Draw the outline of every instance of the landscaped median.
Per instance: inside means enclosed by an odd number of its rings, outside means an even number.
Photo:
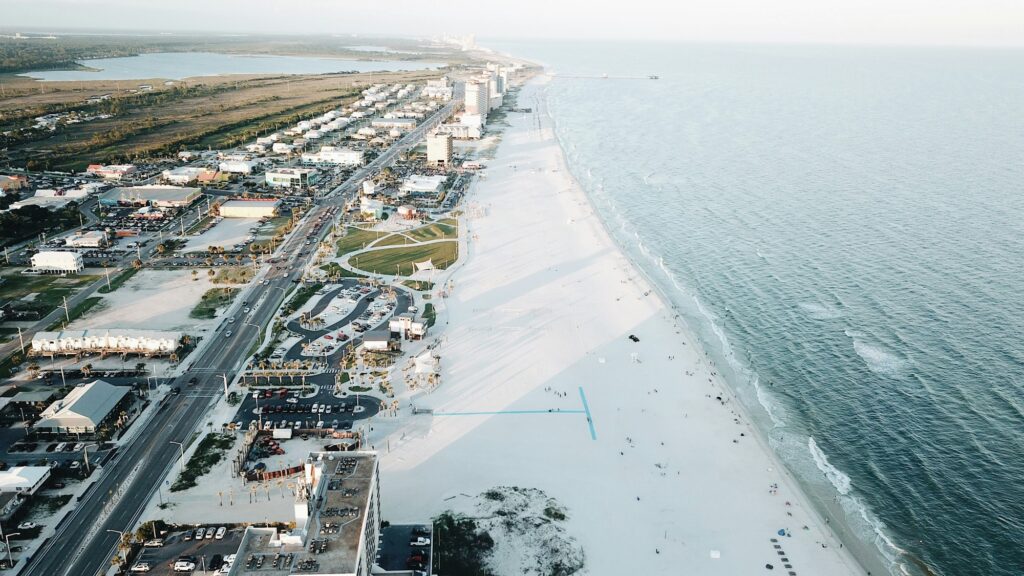
[[[215,318],[218,309],[228,306],[241,289],[237,288],[212,288],[204,293],[199,303],[193,308],[189,314],[190,318],[201,319],[210,319]]]
[[[235,436],[229,434],[209,433],[203,439],[171,487],[171,492],[176,492],[189,489],[197,485],[197,479],[208,472],[223,458],[224,453],[232,447],[235,441]]]

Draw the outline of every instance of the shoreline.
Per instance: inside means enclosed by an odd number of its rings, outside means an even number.
[[[839,493],[830,480],[826,479],[827,489],[813,486],[791,469],[784,457],[772,447],[772,434],[776,429],[785,434],[786,424],[778,425],[767,408],[759,403],[760,389],[752,384],[750,393],[753,406],[728,378],[720,374],[715,377],[721,383],[723,389],[738,402],[747,418],[758,424],[752,427],[757,439],[789,478],[810,502],[820,521],[824,520],[867,574],[891,574],[898,565],[898,558],[888,559],[876,544],[867,541],[856,534],[847,517],[848,513],[834,496]],[[606,235],[643,279],[647,286],[673,315],[671,322],[683,332],[687,340],[696,344],[713,365],[717,365],[708,349],[708,345],[691,326],[688,314],[678,306],[664,286],[653,278],[653,274],[660,272],[671,282],[677,282],[666,269],[651,271],[631,256],[628,248],[610,228],[611,223],[602,217],[596,205],[596,200],[573,173],[574,184],[581,188]],[[566,152],[565,144],[554,129],[555,139],[558,143],[563,165],[572,173]],[[875,533],[875,538],[885,538],[890,547],[898,554],[902,551],[884,535]],[[555,118],[546,110],[550,123],[555,126]],[[877,531],[871,520],[865,517],[864,521]],[[837,518],[839,522],[833,523],[827,518]],[[735,374],[736,369],[730,366],[726,368]],[[819,465],[816,470],[825,476]],[[653,259],[653,255],[639,255]],[[764,414],[753,414],[760,409]],[[812,442],[814,436],[807,436]],[[858,499],[858,505],[865,506]],[[812,457],[808,447],[808,456]]]
[[[424,478],[464,473],[460,490],[472,492],[508,483],[540,488],[570,509],[569,532],[581,541],[592,573],[615,570],[663,572],[669,567],[692,566],[698,574],[748,573],[792,555],[795,573],[865,574],[861,564],[824,525],[801,487],[752,425],[743,404],[734,412],[733,391],[723,381],[687,325],[679,326],[678,311],[615,240],[593,207],[593,201],[572,175],[543,100],[543,79],[534,79],[520,92],[520,102],[531,96],[541,110],[511,118],[486,180],[473,186],[466,205],[486,204],[483,215],[466,221],[467,236],[474,239],[464,261],[445,276],[458,282],[440,313],[453,324],[442,335],[443,385],[419,401],[441,415],[388,432],[389,453],[382,457],[385,516],[434,515],[458,494],[444,485],[424,485]],[[539,406],[558,411],[577,408],[564,387],[579,384],[592,432],[581,438],[553,417],[510,415]],[[594,527],[610,520],[601,510],[631,508],[626,534],[595,533]],[[616,546],[649,552],[626,563]],[[534,201],[532,214],[517,206]],[[635,344],[625,338],[633,331],[641,337]],[[515,438],[531,447],[527,449],[507,439]],[[545,257],[546,267],[529,256]]]

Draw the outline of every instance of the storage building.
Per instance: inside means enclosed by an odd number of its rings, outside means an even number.
[[[277,215],[280,201],[276,200],[248,199],[233,199],[227,201],[220,205],[219,212],[222,217],[229,218],[235,217],[240,218],[257,218],[272,217]]]

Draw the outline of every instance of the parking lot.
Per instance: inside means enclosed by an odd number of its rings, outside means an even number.
[[[336,398],[333,394],[333,374],[318,375],[329,382],[320,385],[317,395],[307,398],[296,398],[297,391],[286,391],[283,396],[279,390],[258,391],[260,398],[253,398],[253,393],[246,394],[237,411],[234,421],[237,427],[248,428],[253,421],[267,430],[289,427],[296,430],[331,429],[350,430],[354,422],[374,415],[380,410],[380,399],[374,396],[365,394],[353,395],[343,398]],[[317,411],[312,411],[315,404]]]
[[[197,567],[193,574],[205,574],[211,574],[224,559],[238,550],[243,533],[243,529],[226,530],[222,539],[217,539],[213,536],[208,536],[204,527],[203,540],[197,540],[193,538],[195,531],[177,532],[163,539],[163,547],[144,547],[134,560],[132,566],[142,563],[148,564],[151,569],[147,572],[139,572],[157,576],[180,576],[183,572],[175,572],[173,568],[175,561],[181,557],[192,557]],[[211,527],[215,535],[215,527]]]
[[[386,571],[415,570],[428,571],[431,565],[431,551],[432,527],[428,525],[391,525],[381,529],[381,541],[377,558],[377,564]]]

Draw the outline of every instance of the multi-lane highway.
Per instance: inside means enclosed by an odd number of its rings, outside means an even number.
[[[315,254],[315,250],[303,251],[306,241],[320,242],[332,227],[327,218],[320,219],[331,207],[342,206],[356,194],[359,184],[423,138],[425,134],[449,116],[458,102],[453,101],[440,109],[394,145],[325,196],[306,215],[277,252],[280,265],[266,268],[236,300],[231,313],[238,315],[244,300],[252,311],[232,324],[219,326],[193,354],[191,369],[171,384],[185,391],[180,395],[169,395],[142,431],[108,463],[97,481],[75,508],[58,526],[54,534],[30,560],[23,574],[34,576],[89,575],[105,573],[116,550],[119,536],[107,530],[126,532],[131,529],[171,468],[178,465],[179,448],[171,442],[186,442],[224,391],[225,380],[230,381],[249,357],[254,340],[270,322],[285,297]],[[199,381],[189,388],[185,382],[194,375]],[[165,491],[164,498],[174,498]]]

